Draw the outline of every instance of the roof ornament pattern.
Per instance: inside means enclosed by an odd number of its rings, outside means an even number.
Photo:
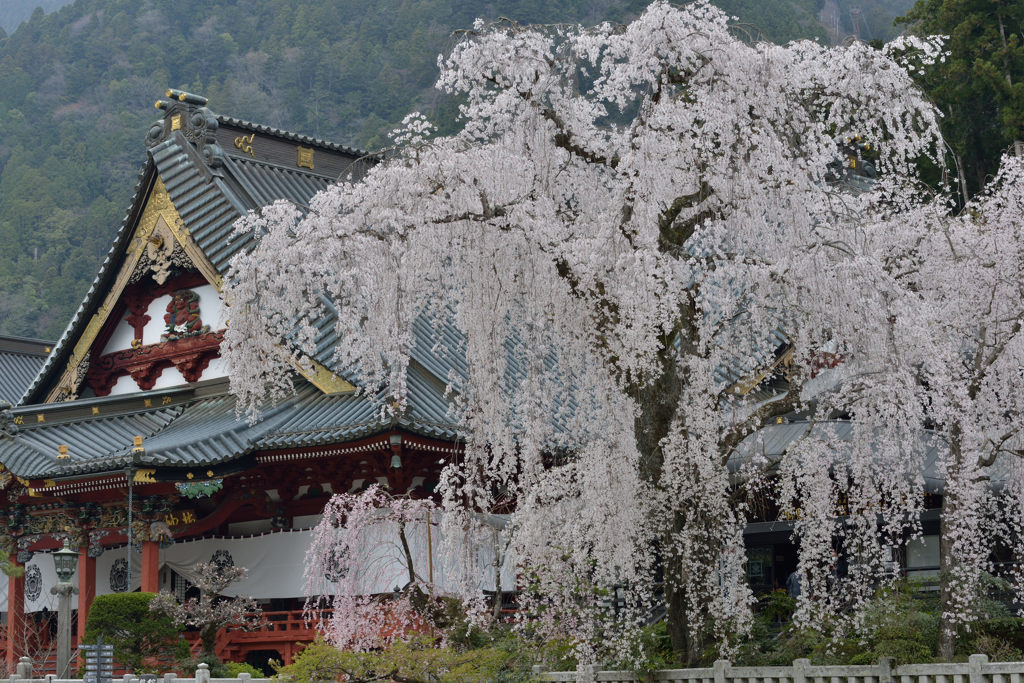
[[[163,284],[177,273],[190,271],[196,268],[182,246],[170,233],[169,229],[162,223],[157,223],[147,243],[147,248],[140,256],[139,263],[129,279],[129,284],[135,284],[150,276],[158,284]]]
[[[18,430],[18,426],[15,422],[12,412],[11,413],[12,404],[5,401],[0,401],[0,435],[7,436],[13,436]]]
[[[217,116],[205,106],[208,102],[207,98],[175,89],[168,89],[165,94],[166,99],[157,100],[154,107],[165,112],[164,117],[153,124],[147,133],[146,142],[147,148],[152,148],[165,141],[178,131],[189,141],[193,143],[205,163],[212,168],[218,168],[224,164],[224,154],[216,140],[216,131],[219,125]]]

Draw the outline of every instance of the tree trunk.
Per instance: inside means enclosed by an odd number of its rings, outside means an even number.
[[[958,178],[962,195],[962,202],[965,206],[970,197],[966,178],[964,170],[964,165],[962,157],[959,152],[955,152],[955,158]]]
[[[947,472],[940,516],[940,611],[941,609],[938,655],[942,661],[952,661],[957,643],[957,624],[953,617],[953,592],[951,583],[953,563],[952,543],[951,536],[953,521],[959,513],[959,497],[955,488],[951,490],[949,477],[958,475],[962,466],[962,457],[959,428],[955,425],[950,431],[950,460]]]
[[[665,340],[661,359],[661,375],[648,385],[634,388],[630,393],[641,410],[636,425],[637,445],[640,456],[640,478],[660,488],[664,459],[660,443],[668,434],[676,415],[685,381],[670,340]],[[683,588],[682,566],[678,559],[672,557],[670,536],[676,529],[664,529],[661,556],[667,627],[675,660],[680,663],[689,662],[693,654],[689,622],[687,616],[687,597]],[[681,333],[684,354],[692,350],[696,332],[691,328]],[[692,307],[688,318],[683,319],[692,320]]]
[[[664,560],[664,571],[666,576],[665,587],[666,619],[667,631],[673,650],[673,662],[675,666],[688,667],[694,663],[694,649],[691,640],[687,612],[688,606],[684,590],[673,582],[667,580],[669,573],[678,574],[681,570],[678,560]]]
[[[950,515],[955,514],[956,507],[953,496],[946,494],[943,498],[940,523],[940,608],[941,612],[938,655],[942,661],[951,661],[954,655],[957,639],[957,626],[953,621],[949,610],[952,603],[952,588],[950,582],[949,573],[952,569],[951,560],[951,542],[949,538],[949,525]]]
[[[493,618],[494,622],[500,621],[503,596],[502,591],[501,572],[503,561],[502,553],[499,549],[499,536],[497,528],[492,528],[492,542],[495,556],[494,565],[495,591],[493,610]]]
[[[200,633],[201,651],[200,656],[206,656],[215,657],[216,638],[219,628],[215,626],[207,626],[201,629]]]

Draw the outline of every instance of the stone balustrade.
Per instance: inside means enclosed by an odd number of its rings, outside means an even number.
[[[713,667],[690,669],[665,670],[652,672],[606,671],[592,666],[576,672],[544,672],[541,667],[533,667],[536,681],[579,681],[609,683],[644,683],[648,681],[662,683],[1024,683],[1024,662],[990,662],[985,654],[973,654],[966,662],[948,663],[893,665],[892,660],[883,658],[875,665],[812,665],[808,659],[796,659],[791,666],[734,666],[727,660],[717,660]]]
[[[193,677],[180,677],[173,673],[166,673],[161,675],[149,674],[126,674],[112,678],[110,683],[272,683],[270,678],[253,678],[247,673],[242,673],[236,678],[211,678],[208,665],[200,662]],[[0,679],[0,683],[84,683],[82,678],[61,679],[52,674],[39,677],[33,677],[33,665],[31,659],[27,657],[22,657],[17,665],[16,674],[7,679]]]

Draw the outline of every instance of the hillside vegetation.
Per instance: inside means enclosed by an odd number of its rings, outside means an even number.
[[[47,15],[38,10],[7,37],[0,33],[0,293],[0,333],[57,337],[84,294],[124,215],[144,153],[143,134],[157,115],[151,103],[169,86],[207,95],[214,110],[370,149],[384,145],[388,131],[411,109],[426,111],[445,129],[455,125],[455,107],[432,90],[437,54],[445,50],[453,30],[471,26],[475,17],[507,17],[526,23],[625,21],[645,7],[647,0],[501,0],[467,3],[450,0],[202,0],[167,2],[131,0],[79,0]],[[718,0],[753,35],[781,42],[800,37],[827,38],[818,16],[826,0]],[[62,2],[3,0],[0,18],[10,25],[32,5],[56,6]]]

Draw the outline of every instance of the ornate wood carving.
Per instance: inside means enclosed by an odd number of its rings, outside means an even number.
[[[223,340],[223,332],[209,332],[204,334],[123,350],[101,356],[91,365],[86,379],[98,397],[108,395],[117,379],[126,374],[130,375],[142,390],[152,389],[163,370],[168,367],[177,367],[185,379],[190,382],[198,381],[211,360],[220,355],[220,345]]]
[[[128,248],[115,282],[75,343],[64,371],[46,398],[46,403],[77,397],[81,383],[89,374],[80,372],[82,363],[89,358],[97,337],[111,314],[147,248],[148,242],[158,223],[162,221],[206,280],[220,290],[222,278],[193,240],[172,203],[162,180],[155,178],[151,192],[138,220],[131,244]]]
[[[161,336],[161,341],[171,341],[201,335],[209,332],[209,327],[202,324],[199,307],[199,296],[193,290],[184,289],[175,292],[171,300],[166,307],[166,313],[164,317],[165,329]]]

